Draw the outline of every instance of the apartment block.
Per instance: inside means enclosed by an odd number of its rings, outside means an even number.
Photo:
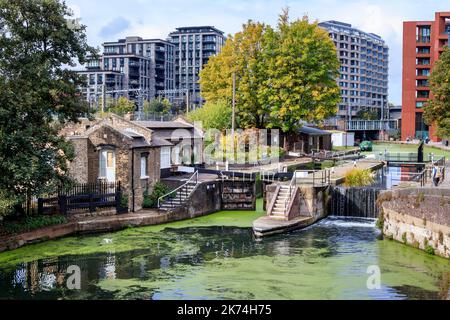
[[[189,94],[189,99],[192,103],[197,105],[202,103],[202,99],[200,95],[200,87],[198,82],[200,70],[208,61],[210,57],[219,53],[225,42],[224,33],[212,26],[202,26],[198,27],[184,27],[176,28],[176,31],[169,34],[169,39],[175,47],[175,87],[181,91],[186,90]]]
[[[160,92],[174,89],[174,46],[170,42],[159,39],[143,39],[139,37],[128,37],[114,42],[105,42],[103,45],[103,55],[97,59],[91,59],[86,65],[84,70],[79,73],[86,75],[86,86],[83,90],[87,100],[94,106],[98,107],[98,102],[104,91],[106,97],[116,98],[124,96],[136,102],[138,109],[141,109],[144,101],[157,97]]]
[[[319,23],[319,27],[325,29],[336,46],[337,54],[341,65],[339,79],[337,80],[341,91],[342,100],[339,104],[339,108],[336,120],[351,120],[357,116],[359,111],[366,110],[370,110],[377,113],[378,119],[388,119],[388,71],[389,49],[384,40],[378,35],[371,33],[367,33],[352,27],[353,25],[337,21],[328,21]]]
[[[435,63],[439,58],[445,46],[449,45],[450,31],[450,12],[436,12],[434,21],[408,21],[403,23],[403,63],[402,86],[402,140],[409,138],[425,139],[428,138],[434,141],[440,141],[436,134],[436,130],[435,126],[429,126],[425,124],[423,117],[423,109],[426,104],[433,97],[429,87],[429,78]]]

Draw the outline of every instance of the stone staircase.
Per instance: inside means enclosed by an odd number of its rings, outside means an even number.
[[[169,211],[183,206],[189,199],[192,194],[196,188],[198,184],[198,172],[196,172],[186,183],[174,190],[163,196],[158,199],[158,207],[160,210]]]
[[[288,219],[287,210],[287,208],[291,199],[291,195],[290,194],[291,190],[290,186],[285,186],[281,185],[278,193],[276,197],[275,203],[270,213],[270,216],[275,219],[286,220]]]

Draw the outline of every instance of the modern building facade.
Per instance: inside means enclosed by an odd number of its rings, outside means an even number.
[[[210,57],[219,53],[225,42],[224,33],[212,26],[201,26],[199,27],[186,27],[176,28],[176,31],[169,34],[169,39],[175,47],[175,87],[181,92],[185,90],[189,92],[189,99],[192,104],[201,104],[202,100],[200,94],[199,73],[202,68],[208,61]]]
[[[436,12],[434,21],[412,21],[404,22],[403,27],[403,64],[402,87],[402,140],[411,139],[424,139],[428,138],[434,141],[440,141],[436,135],[436,128],[425,124],[423,117],[423,109],[429,99],[433,98],[429,86],[429,78],[435,63],[439,58],[444,46],[449,45],[450,29],[450,12]]]
[[[318,24],[320,27],[328,31],[330,37],[335,44],[340,64],[340,75],[337,81],[341,90],[342,101],[340,103],[336,121],[345,120],[351,120],[357,116],[359,111],[371,111],[377,114],[377,120],[388,119],[388,71],[389,49],[384,40],[378,35],[371,33],[367,33],[352,27],[353,25],[337,21],[327,21]]]
[[[104,50],[103,55],[98,59],[92,59],[86,64],[86,69],[79,73],[86,75],[86,86],[83,90],[87,100],[91,102],[91,105],[98,107],[98,102],[104,93],[106,98],[116,98],[124,96],[136,102],[138,109],[142,108],[144,101],[157,97],[159,92],[161,91],[174,89],[174,46],[170,42],[159,39],[143,39],[139,37],[128,37],[114,42],[107,42],[103,44]]]

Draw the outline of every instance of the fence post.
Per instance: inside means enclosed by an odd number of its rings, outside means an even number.
[[[38,215],[43,215],[43,198],[38,198]]]
[[[60,209],[60,213],[63,215],[67,215],[67,199],[66,195],[60,195],[58,198],[59,207]]]
[[[89,212],[91,213],[95,212],[95,206],[93,206],[93,194],[91,193],[89,193]]]
[[[121,183],[120,181],[116,182],[115,183],[115,194],[116,210],[116,214],[118,214],[122,212],[121,199],[122,198]]]

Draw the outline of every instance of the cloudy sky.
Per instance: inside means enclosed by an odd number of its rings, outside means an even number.
[[[282,8],[289,6],[291,18],[297,18],[307,14],[311,19],[321,21],[334,19],[348,23],[364,31],[375,33],[383,37],[390,48],[390,64],[389,95],[390,101],[396,104],[401,104],[402,23],[403,21],[414,20],[434,20],[434,11],[450,11],[450,2],[446,0],[94,0],[66,0],[67,4],[73,9],[75,16],[81,18],[81,22],[87,26],[88,42],[94,46],[98,46],[105,41],[112,41],[122,37],[133,35],[149,38],[166,38],[168,33],[181,26],[212,25],[222,30],[227,34],[235,33],[241,29],[241,25],[249,19],[275,25]]]

